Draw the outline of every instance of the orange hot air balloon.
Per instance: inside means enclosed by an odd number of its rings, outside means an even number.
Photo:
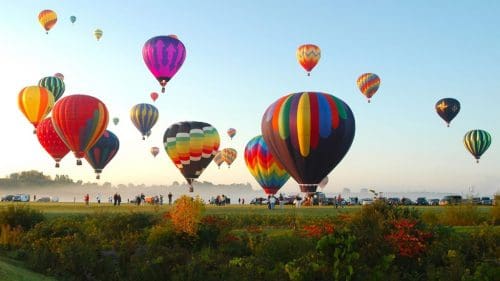
[[[52,109],[54,105],[54,97],[52,93],[44,87],[36,86],[28,86],[21,90],[18,96],[18,105],[22,113],[23,113],[30,123],[32,123],[35,128],[34,134],[36,132],[36,128],[41,121],[47,116]]]
[[[321,56],[321,51],[319,47],[315,45],[311,44],[305,44],[300,46],[299,46],[297,50],[296,55],[298,61],[301,65],[307,72],[308,74],[306,75],[310,76],[310,73],[312,70],[317,64],[318,63]]]
[[[50,10],[47,9],[40,12],[38,16],[38,19],[43,28],[46,30],[46,34],[48,34],[48,31],[56,24],[57,20],[57,15],[54,11]]]
[[[368,100],[368,103],[370,103],[370,100],[375,93],[376,93],[379,88],[381,81],[378,75],[377,75],[373,73],[365,73],[361,75],[360,75],[357,80],[357,84],[362,94],[365,95]]]

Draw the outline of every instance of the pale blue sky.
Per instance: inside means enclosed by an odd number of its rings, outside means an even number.
[[[171,123],[187,120],[205,121],[215,126],[221,135],[221,148],[234,147],[240,154],[231,169],[210,166],[199,179],[218,183],[249,182],[257,189],[258,185],[247,170],[243,158],[244,145],[260,131],[261,116],[269,104],[287,93],[312,90],[334,94],[349,104],[355,115],[357,128],[353,145],[345,158],[331,174],[326,191],[335,192],[345,189],[373,188],[383,191],[433,191],[466,192],[471,184],[477,192],[491,194],[500,189],[500,157],[496,137],[499,130],[500,48],[500,1],[314,1],[243,1],[12,1],[2,5],[0,64],[4,101],[0,105],[3,133],[1,150],[0,177],[20,170],[37,169],[53,176],[57,173],[68,174],[71,178],[94,182],[94,175],[90,166],[76,167],[73,155],[66,156],[60,169],[53,168],[53,161],[39,144],[30,125],[16,106],[17,93],[25,86],[36,84],[40,78],[60,72],[65,75],[66,95],[80,93],[96,96],[108,105],[110,116],[122,119],[117,127],[110,123],[108,128],[120,137],[121,149],[104,171],[101,182],[124,183],[166,184],[184,179],[162,149],[156,160],[148,153],[151,146],[162,146],[163,133]],[[160,110],[160,118],[150,138],[144,141],[129,119],[128,111],[134,104],[151,101],[148,94],[161,88],[143,63],[141,51],[145,41],[154,36],[176,34],[187,48],[187,57],[183,66],[154,104]],[[489,131],[494,139],[478,166],[462,144],[463,135],[469,130],[477,128]],[[322,48],[322,59],[309,78],[295,59],[295,49],[303,43],[314,43]],[[456,97],[463,105],[449,129],[434,111],[434,102],[443,97]],[[369,105],[354,84],[357,77],[364,72],[376,72],[382,79],[381,87]],[[38,22],[37,15],[42,9],[52,9],[58,13],[58,22],[47,36]],[[225,132],[230,126],[239,130],[231,142]],[[98,27],[105,33],[99,42],[94,39],[93,32]],[[298,191],[292,178],[285,187],[286,192]],[[69,19],[73,14],[78,18],[73,26]]]

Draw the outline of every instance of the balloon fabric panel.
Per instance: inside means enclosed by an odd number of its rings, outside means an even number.
[[[39,80],[39,81],[38,85],[47,89],[53,94],[54,98],[56,102],[63,94],[65,90],[65,85],[62,79],[59,78],[54,76],[48,76],[50,77],[45,77]]]
[[[54,98],[51,92],[44,87],[34,86],[28,86],[21,90],[18,96],[18,105],[21,111],[25,116],[29,122],[33,124],[36,129],[38,123],[42,121],[49,113],[52,109],[54,105]]]

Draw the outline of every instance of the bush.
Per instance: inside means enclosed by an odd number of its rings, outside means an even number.
[[[27,206],[19,205],[9,205],[8,207],[1,210],[0,213],[0,225],[9,225],[12,229],[18,226],[25,230],[29,230],[39,223],[44,220],[43,214],[39,211],[31,209]]]
[[[197,232],[199,224],[202,218],[202,212],[204,211],[205,205],[202,200],[202,199],[198,197],[194,198],[183,195],[178,199],[174,203],[174,204],[167,217],[169,218],[172,224],[174,229],[178,232],[180,232],[191,236],[195,236]]]
[[[443,212],[439,218],[439,222],[444,225],[455,226],[464,226],[479,225],[487,220],[486,214],[481,213],[477,205],[469,204],[459,204],[461,205],[449,206],[445,206]]]

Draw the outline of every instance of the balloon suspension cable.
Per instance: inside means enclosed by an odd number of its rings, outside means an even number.
[[[79,166],[83,164],[82,163],[81,159],[77,159],[77,162],[75,163]]]
[[[60,166],[61,165],[57,162],[56,161],[55,168],[59,168]]]

